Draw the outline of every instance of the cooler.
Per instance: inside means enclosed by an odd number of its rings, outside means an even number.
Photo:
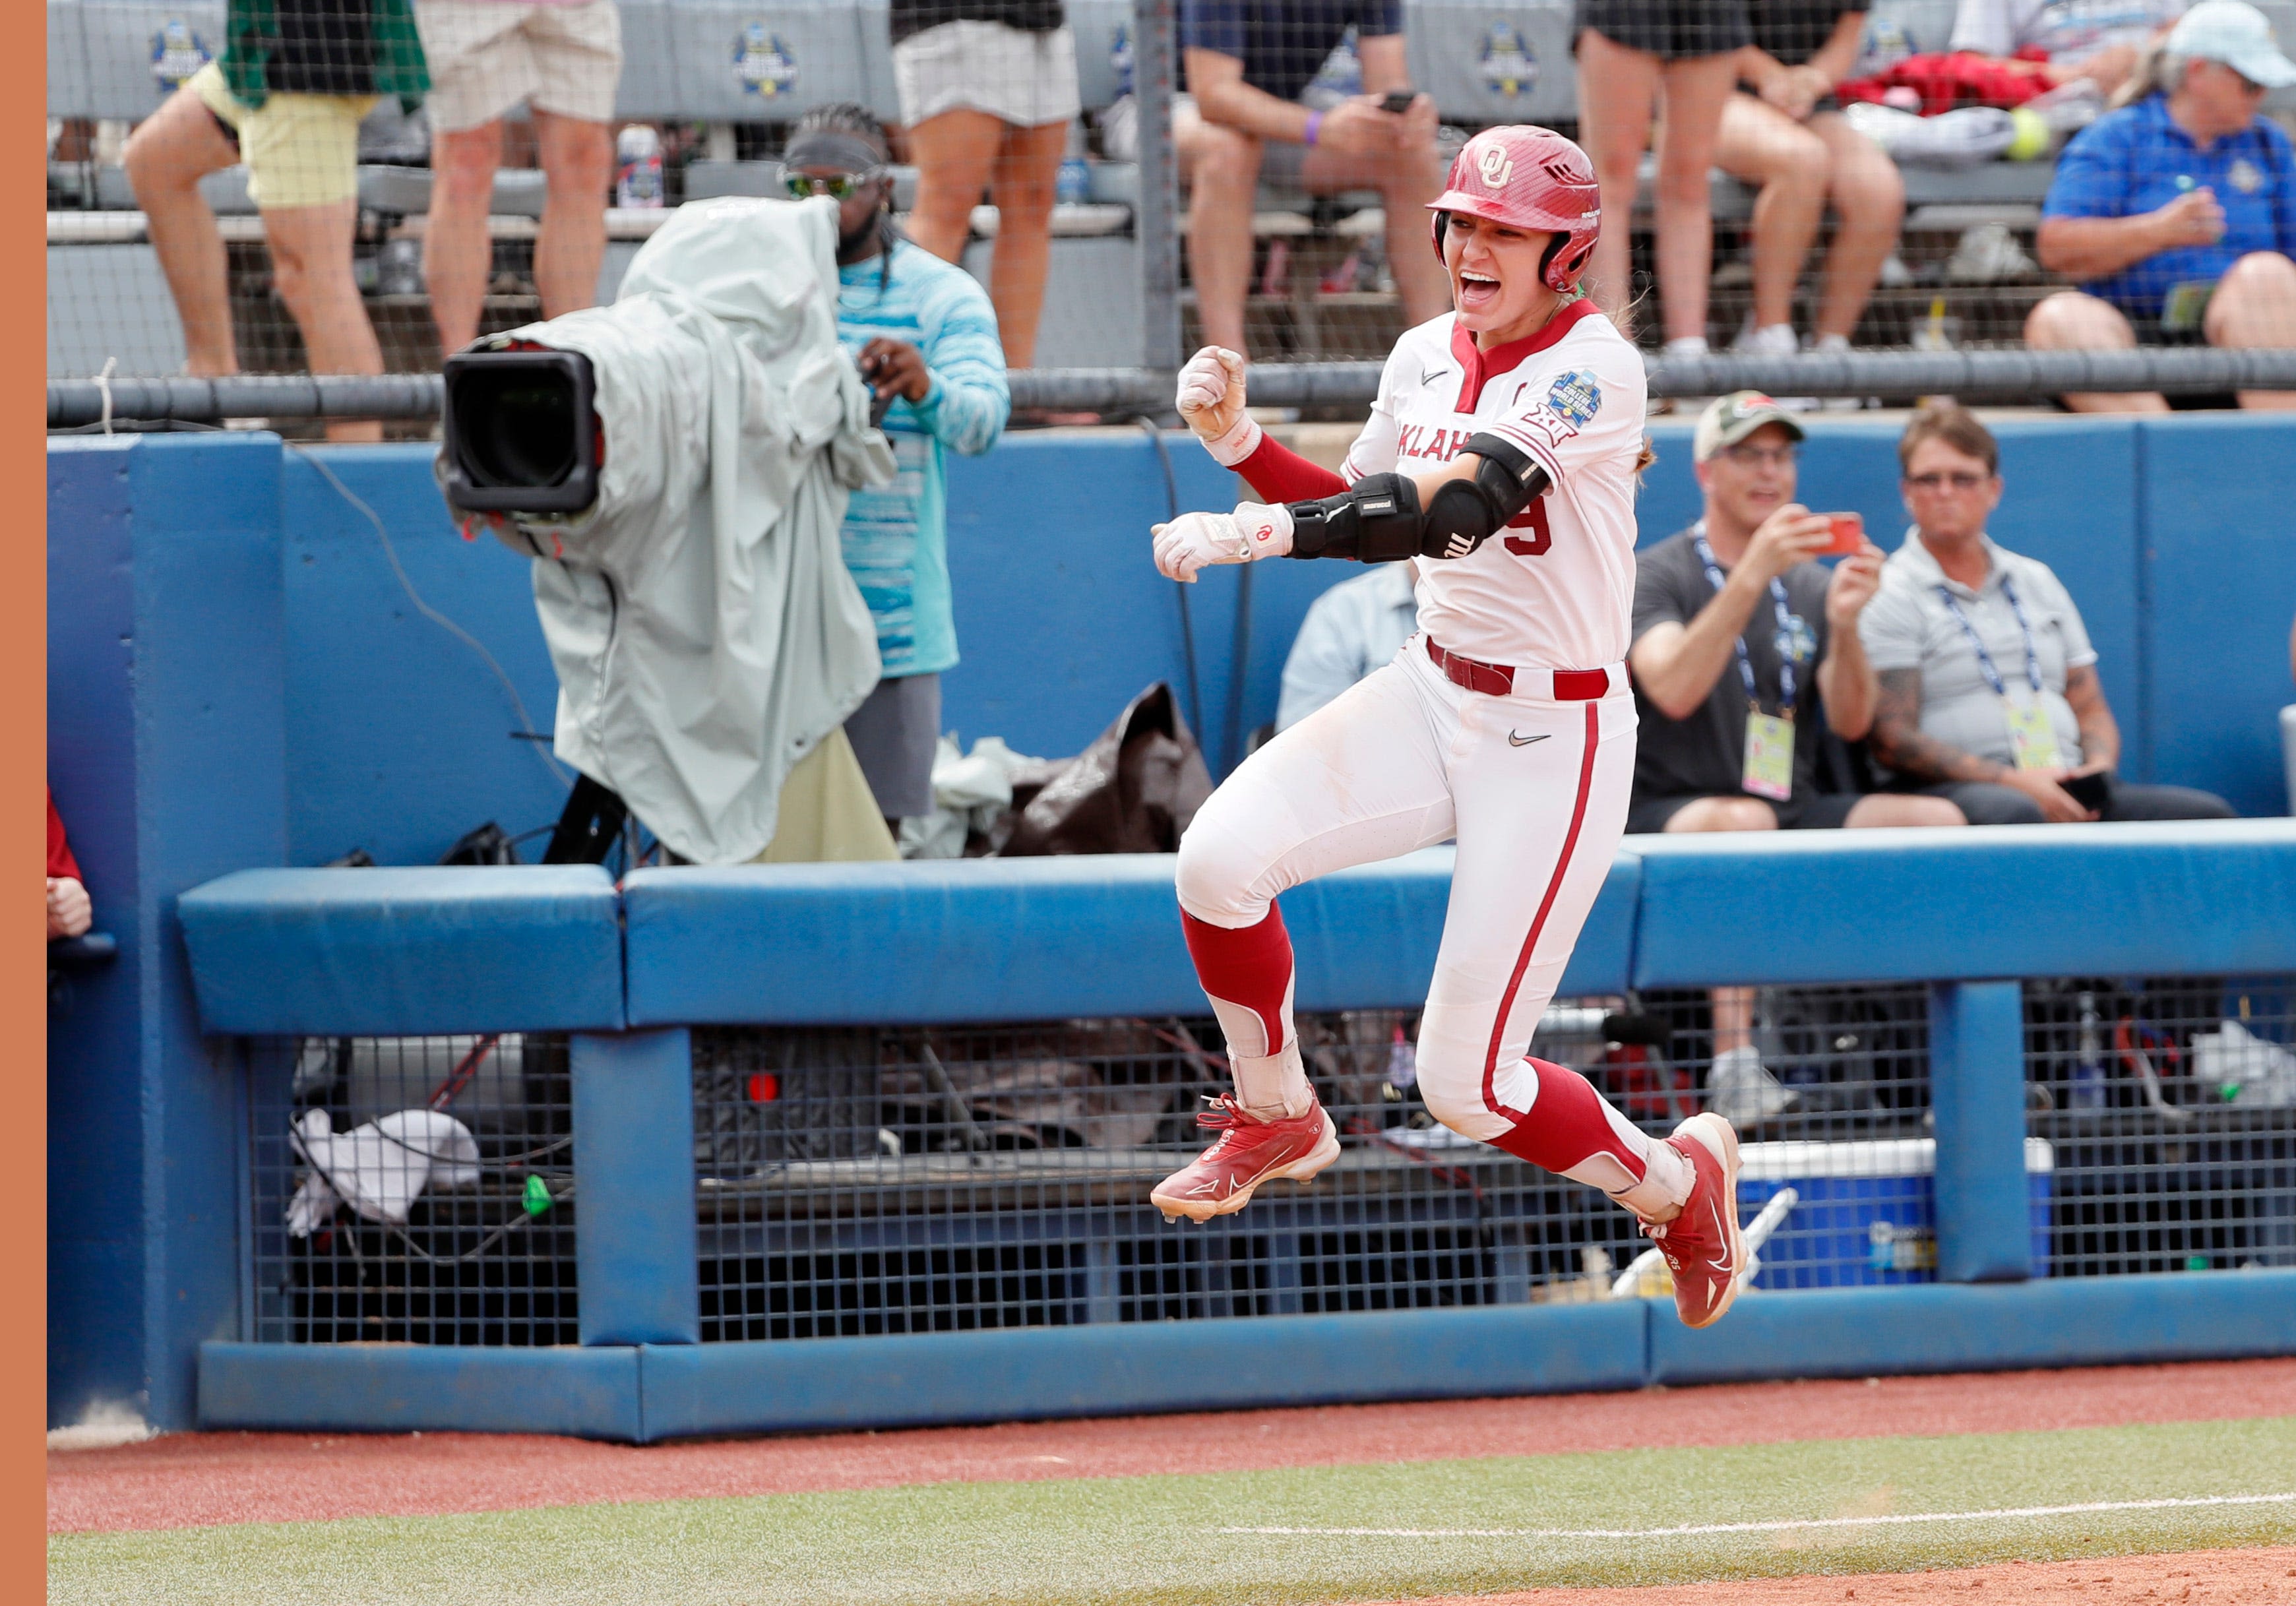
[[[1792,1185],[1800,1200],[1759,1253],[1760,1269],[1751,1286],[1776,1290],[1924,1282],[1936,1280],[1933,1138],[1839,1142],[1777,1142],[1743,1143],[1738,1199],[1743,1219],[1749,1219],[1782,1188]],[[2054,1154],[2048,1141],[2032,1136],[2024,1140],[2034,1275],[2046,1275],[2048,1262]]]

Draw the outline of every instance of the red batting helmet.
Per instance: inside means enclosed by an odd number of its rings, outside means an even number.
[[[1574,285],[1594,250],[1600,225],[1599,190],[1590,160],[1577,143],[1552,130],[1533,125],[1488,127],[1470,140],[1452,163],[1444,192],[1431,205],[1433,243],[1439,258],[1447,214],[1459,211],[1521,229],[1556,234],[1542,265],[1542,279],[1554,290],[1565,292]]]

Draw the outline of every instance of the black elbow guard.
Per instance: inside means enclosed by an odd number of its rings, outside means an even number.
[[[1546,471],[1524,452],[1495,434],[1479,431],[1464,447],[1480,460],[1473,479],[1447,481],[1431,499],[1427,510],[1421,555],[1435,559],[1466,557],[1549,488]]]
[[[1331,497],[1288,504],[1294,523],[1291,556],[1297,558],[1334,557],[1369,562],[1396,561],[1420,554],[1423,518],[1416,486],[1411,479],[1391,472],[1366,476],[1345,491]]]

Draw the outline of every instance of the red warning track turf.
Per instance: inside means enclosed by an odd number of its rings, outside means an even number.
[[[1230,1471],[1611,1449],[2037,1430],[2296,1414],[2296,1358],[2250,1362],[1839,1381],[1820,1381],[1610,1394],[1316,1408],[634,1446],[533,1436],[449,1433],[420,1435],[184,1434],[111,1449],[52,1453],[47,1463],[51,1533],[518,1509],[590,1503],[757,1495],[957,1480],[988,1481]]]

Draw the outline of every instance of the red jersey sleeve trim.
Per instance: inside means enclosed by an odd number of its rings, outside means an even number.
[[[1255,451],[1235,466],[1237,471],[1266,503],[1281,504],[1333,496],[1349,488],[1341,476],[1315,463],[1279,444],[1272,436],[1264,436]]]
[[[50,792],[47,800],[47,877],[85,880],[67,840],[64,826]]]

